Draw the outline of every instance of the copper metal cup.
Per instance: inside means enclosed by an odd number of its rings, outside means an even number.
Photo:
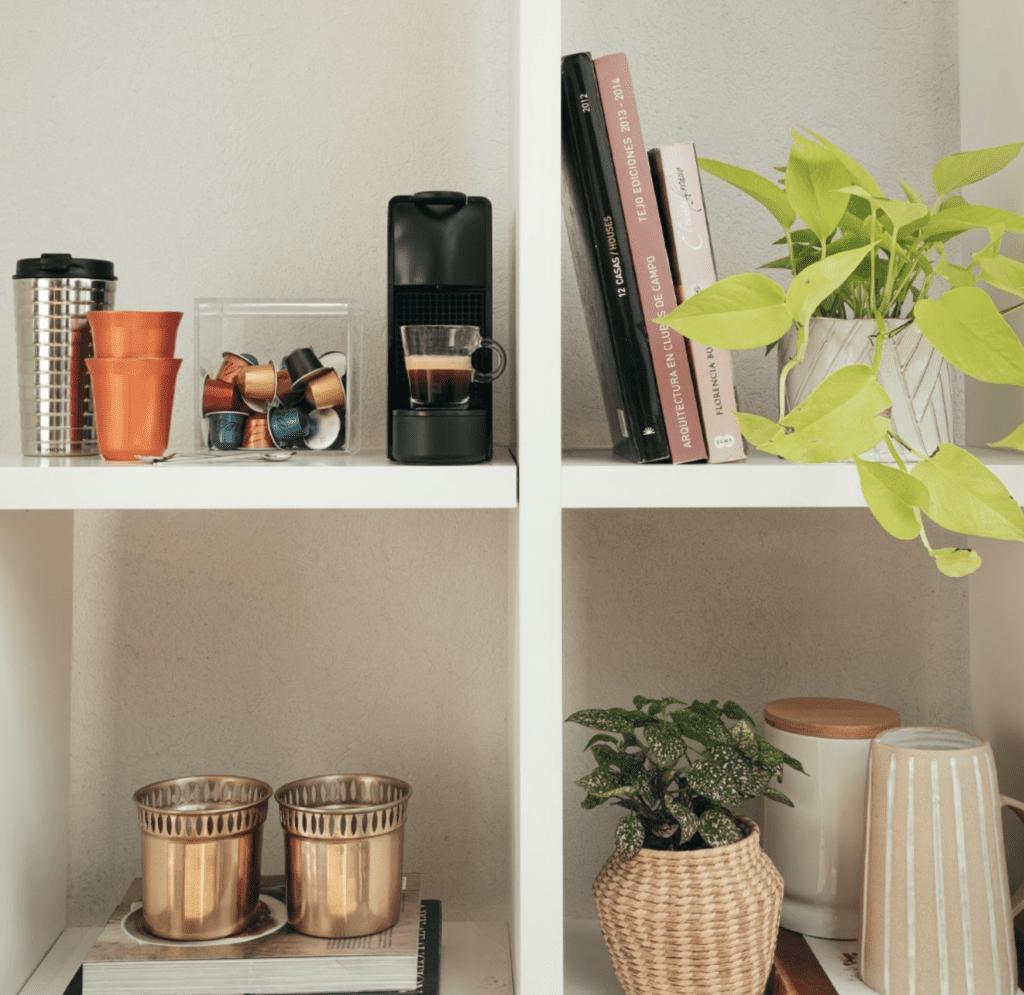
[[[404,827],[411,788],[405,781],[378,775],[339,774],[307,778],[284,785],[275,792],[285,836],[285,862],[288,923],[299,932],[325,938],[359,936],[379,932],[393,926],[400,916]]]
[[[262,834],[272,788],[265,782],[245,777],[215,775],[175,778],[147,785],[133,794],[142,835],[143,918],[147,928],[157,936],[174,940],[207,940],[230,936],[246,928],[258,909]]]
[[[306,400],[318,410],[345,406],[345,392],[344,387],[335,369],[328,369],[327,372],[318,375],[306,382],[305,393]]]

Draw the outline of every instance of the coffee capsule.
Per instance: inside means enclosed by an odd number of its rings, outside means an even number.
[[[347,371],[347,358],[345,353],[338,351],[330,351],[320,355],[320,360],[324,366],[333,368],[337,373],[340,378],[344,378]]]
[[[249,408],[256,412],[265,413],[269,405],[276,395],[277,375],[273,363],[269,362],[261,365],[247,367],[238,373],[235,383],[243,400]]]
[[[297,388],[311,377],[324,370],[324,366],[311,348],[300,348],[293,351],[285,358],[284,362],[292,381],[293,388]]]
[[[238,373],[249,366],[256,365],[256,359],[248,354],[241,354],[228,351],[222,354],[222,363],[214,379],[228,383],[234,383]]]
[[[247,419],[243,436],[241,447],[247,449],[276,449],[270,436],[266,414],[253,414]]]
[[[299,408],[277,407],[270,410],[267,416],[268,428],[271,439],[275,446],[282,449],[296,448],[310,432],[310,426],[307,414]]]
[[[245,425],[249,414],[232,411],[216,411],[209,414],[209,444],[210,448],[221,450],[230,450],[238,448],[242,442]]]
[[[202,407],[203,415],[207,416],[215,412],[233,411],[237,409],[237,397],[233,383],[219,379],[212,379],[207,377],[204,382],[202,397]]]
[[[305,389],[305,399],[315,408],[320,410],[331,408],[343,407],[345,403],[345,391],[337,372],[331,368],[307,381]]]
[[[305,445],[312,450],[337,450],[343,448],[345,443],[345,414],[344,409],[329,409],[314,410],[309,413],[310,433],[305,440]]]

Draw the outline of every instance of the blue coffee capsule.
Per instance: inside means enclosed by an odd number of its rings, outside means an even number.
[[[230,411],[228,412],[211,412],[208,416],[210,424],[209,444],[212,449],[227,450],[238,448],[242,441],[244,429],[248,414],[239,412]]]
[[[289,448],[297,445],[309,434],[310,428],[309,419],[305,412],[297,408],[278,407],[271,410],[268,415],[268,425],[270,429],[272,440],[281,448]]]

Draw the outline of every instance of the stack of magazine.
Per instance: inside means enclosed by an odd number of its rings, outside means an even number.
[[[413,993],[439,995],[441,914],[440,901],[420,899],[419,874],[406,874],[403,883],[402,908],[398,922],[388,930],[365,937],[326,940],[298,933],[285,922],[283,878],[264,878],[260,907],[265,923],[238,938],[202,943],[174,943],[145,935],[141,920],[141,878],[134,881],[84,960],[81,972],[67,991],[71,995],[172,995],[185,991],[202,992],[206,995],[297,995],[301,993]]]
[[[562,140],[563,210],[587,325],[597,366],[614,453],[633,462],[725,462],[745,458],[737,419],[731,360],[729,353],[691,343],[658,321],[679,303],[717,279],[694,146],[689,141],[645,150],[627,58],[622,52],[594,59],[586,52],[562,59]]]

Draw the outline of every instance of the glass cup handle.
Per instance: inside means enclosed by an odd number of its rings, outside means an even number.
[[[498,341],[488,338],[481,338],[480,343],[480,348],[487,348],[491,349],[497,359],[497,369],[493,370],[489,373],[482,373],[474,368],[473,375],[473,379],[478,382],[490,382],[496,379],[501,375],[505,368],[507,360],[506,354],[504,349]]]

